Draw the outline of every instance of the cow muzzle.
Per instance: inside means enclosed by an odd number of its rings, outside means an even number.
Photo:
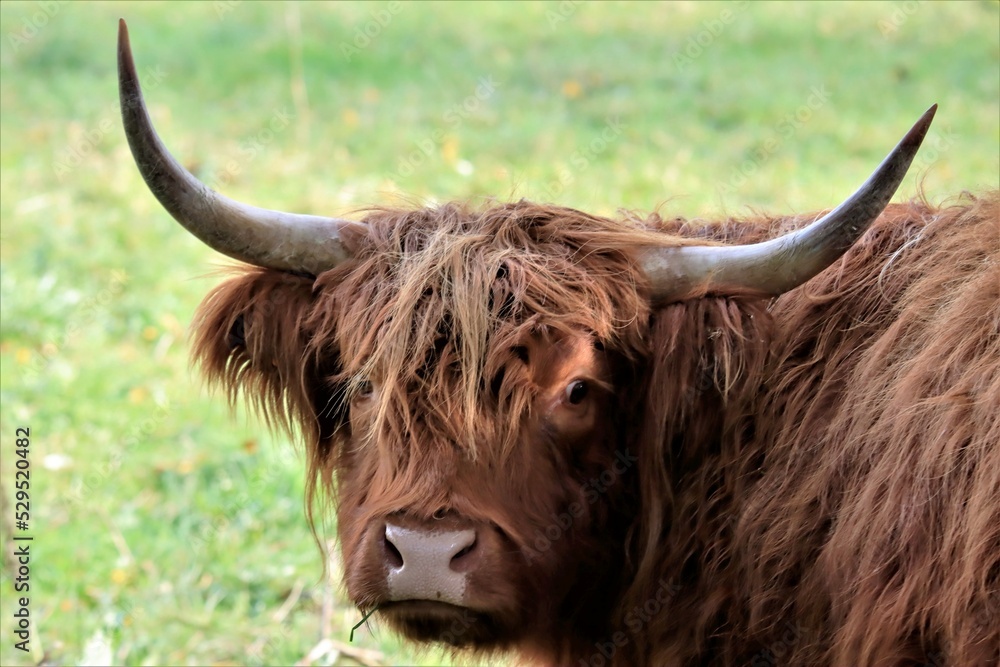
[[[477,548],[477,531],[471,528],[455,529],[433,523],[419,524],[388,521],[385,525],[383,538],[380,542],[381,555],[387,569],[386,582],[390,601],[424,600],[464,606],[468,574],[475,569],[480,554]]]
[[[413,641],[439,642],[453,646],[495,647],[503,645],[521,633],[533,611],[529,603],[523,561],[516,546],[506,532],[496,524],[452,511],[439,512],[433,516],[402,511],[371,519],[355,544],[357,548],[345,551],[345,575],[348,592],[362,611],[374,609],[397,631]]]

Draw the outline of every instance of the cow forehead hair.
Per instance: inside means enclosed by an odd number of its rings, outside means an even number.
[[[440,419],[453,422],[455,411],[465,416],[464,431],[471,439],[482,421],[482,392],[510,357],[510,350],[534,333],[544,331],[591,335],[612,352],[637,357],[648,312],[645,283],[631,254],[651,233],[637,225],[593,216],[570,209],[519,202],[474,209],[460,203],[412,211],[378,209],[367,215],[368,233],[355,241],[355,260],[318,277],[317,287],[326,304],[319,304],[314,331],[330,332],[337,341],[323,341],[323,335],[313,337],[316,344],[335,343],[343,364],[343,379],[356,388],[361,381],[372,379],[380,382],[378,419],[402,422],[389,430],[403,432],[413,426],[416,394],[426,398],[418,414],[426,421],[433,412],[450,411]]]

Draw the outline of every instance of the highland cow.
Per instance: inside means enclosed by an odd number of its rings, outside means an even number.
[[[206,298],[195,319],[193,352],[209,378],[258,407],[271,422],[299,430],[308,450],[308,497],[333,497],[348,594],[361,612],[374,612],[400,634],[419,642],[442,642],[480,658],[509,651],[521,661],[557,665],[829,665],[997,664],[1000,637],[1000,195],[964,196],[941,208],[922,201],[888,205],[932,120],[932,106],[855,195],[826,214],[706,222],[625,215],[616,220],[529,202],[371,210],[360,222],[268,211],[237,203],[205,187],[170,156],[149,123],[123,22],[118,39],[123,122],[139,171],[165,209],[208,246],[248,264]]]

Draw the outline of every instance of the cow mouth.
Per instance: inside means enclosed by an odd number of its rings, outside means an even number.
[[[509,633],[497,617],[488,613],[444,602],[414,599],[388,602],[379,605],[378,611],[392,626],[409,639],[421,642],[440,642],[456,647],[484,647],[502,643]]]

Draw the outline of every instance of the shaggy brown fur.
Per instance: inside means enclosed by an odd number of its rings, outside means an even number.
[[[498,525],[510,548],[497,568],[495,613],[474,618],[466,639],[478,650],[515,649],[524,657],[554,664],[989,664],[1000,658],[1000,199],[996,194],[937,210],[921,202],[892,206],[845,257],[806,285],[770,302],[750,295],[711,296],[652,309],[634,250],[641,245],[757,241],[802,224],[805,218],[704,223],[628,217],[618,221],[523,202],[475,210],[456,205],[416,211],[376,210],[366,218],[371,232],[352,241],[357,258],[316,278],[248,268],[209,296],[197,317],[195,353],[208,375],[235,396],[240,390],[275,423],[300,426],[310,456],[309,491],[334,491],[350,592],[361,607],[374,605],[363,568],[350,571],[369,519],[404,510],[428,517],[442,507]],[[571,336],[592,339],[609,364],[601,424],[592,437],[572,447],[534,427],[536,394],[519,359],[529,341],[557,343]],[[639,463],[609,487],[560,541],[538,551],[535,536],[624,450],[637,453]]]
[[[638,664],[969,665],[995,664],[1000,657],[1000,500],[1000,198],[995,194],[936,211],[922,202],[892,206],[841,262],[772,304],[709,299],[669,306],[654,317],[653,405],[644,422],[640,566],[623,610],[648,598],[660,577],[669,576],[683,584],[669,611],[650,621],[630,658]],[[785,224],[761,221],[754,227],[727,229],[726,237],[746,241]],[[715,373],[714,389],[701,392],[699,375],[708,367]],[[691,234],[683,223],[667,231]]]

